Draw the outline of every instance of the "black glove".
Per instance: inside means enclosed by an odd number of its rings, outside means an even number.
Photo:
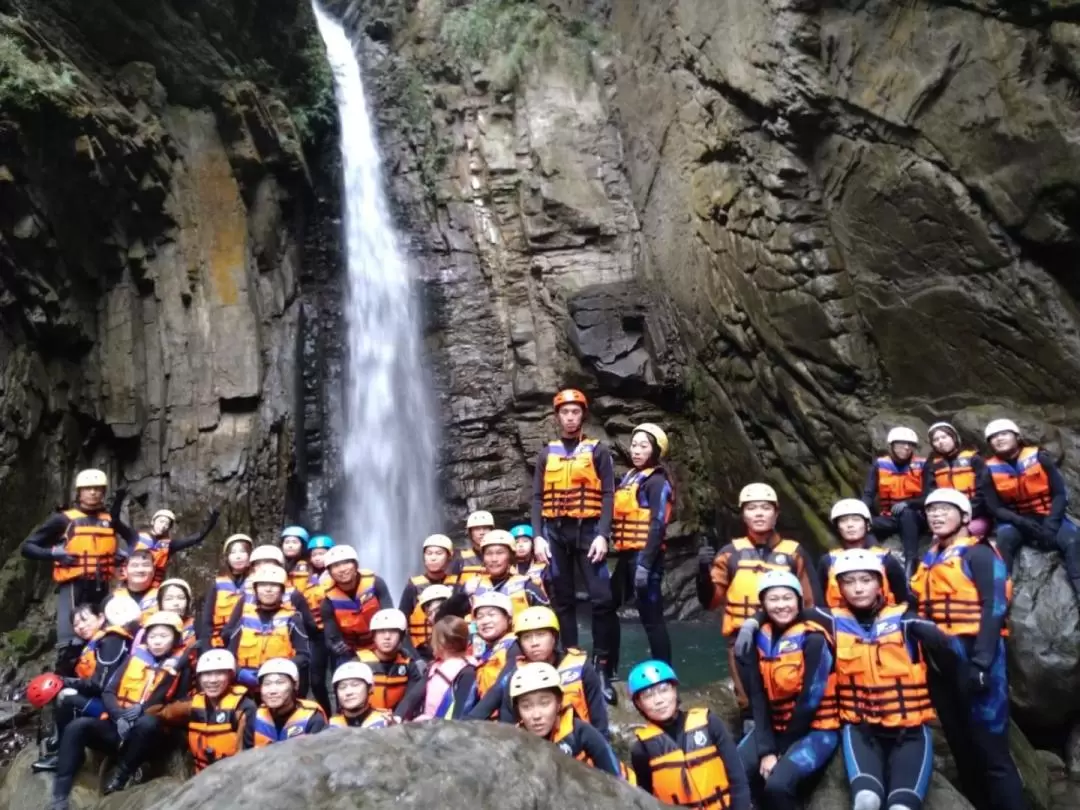
[[[121,487],[114,492],[113,509],[117,509],[121,505],[122,505],[127,496],[128,492],[127,488]]]
[[[634,578],[634,586],[636,590],[643,591],[647,589],[649,580],[649,570],[643,566],[638,565],[635,569]]]
[[[739,630],[735,640],[734,649],[736,657],[745,657],[754,648],[756,632],[758,628],[758,621],[751,617],[745,621]]]
[[[208,515],[208,526],[213,527],[217,522],[220,516],[220,510],[216,507],[214,507],[209,510]]]
[[[130,733],[133,726],[133,723],[122,717],[116,721],[116,725],[119,736],[122,741],[126,739]]]
[[[972,694],[978,694],[984,692],[989,686],[989,678],[988,674],[984,669],[972,664],[968,670],[967,683],[968,691]]]
[[[142,705],[137,704],[121,712],[121,719],[133,723],[141,717],[144,711]]]
[[[906,501],[900,501],[893,504],[890,510],[892,516],[897,516],[906,509],[909,507]]]
[[[699,549],[698,556],[699,564],[702,566],[711,567],[714,560],[718,552],[708,544],[704,544]]]
[[[1048,550],[1056,547],[1056,538],[1060,528],[1060,523],[1052,522],[1047,519],[1039,528],[1039,535],[1042,542]]]
[[[62,546],[57,546],[52,549],[51,555],[54,561],[60,565],[66,567],[73,567],[79,564],[79,558],[66,552]]]
[[[65,688],[78,688],[83,682],[82,678],[74,677],[63,677],[62,681]]]
[[[355,655],[354,651],[350,648],[346,642],[342,641],[338,641],[331,645],[331,651],[339,658],[347,658]]]

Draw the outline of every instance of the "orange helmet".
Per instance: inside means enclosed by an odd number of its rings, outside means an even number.
[[[561,406],[569,404],[578,404],[584,409],[588,409],[588,401],[584,394],[579,390],[575,389],[564,389],[556,394],[553,400],[554,408],[557,412]]]

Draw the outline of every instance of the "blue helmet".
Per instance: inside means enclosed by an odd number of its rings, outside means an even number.
[[[335,544],[333,539],[327,535],[315,535],[310,538],[307,543],[307,550],[310,551],[314,549],[326,549],[331,548]]]
[[[678,678],[672,667],[663,661],[655,660],[650,660],[637,664],[630,672],[627,683],[631,699],[642,691],[658,684],[668,682],[678,683]]]
[[[296,537],[306,543],[309,539],[309,534],[307,530],[300,526],[293,525],[295,526],[289,526],[282,530],[280,537],[283,539],[287,537]]]
[[[510,529],[510,533],[514,538],[525,537],[532,539],[534,536],[533,527],[529,524],[519,524],[514,526]]]

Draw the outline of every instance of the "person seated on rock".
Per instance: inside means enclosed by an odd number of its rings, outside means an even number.
[[[722,609],[722,633],[728,641],[728,662],[739,707],[744,712],[744,721],[749,722],[749,702],[738,673],[734,652],[735,637],[745,621],[758,610],[757,580],[767,570],[787,570],[801,580],[804,606],[822,603],[820,589],[815,570],[807,553],[796,541],[782,538],[775,529],[779,513],[778,498],[772,486],[762,483],[752,483],[743,487],[739,496],[739,504],[747,535],[734,540],[715,553],[706,545],[699,554],[698,599],[707,610]]]
[[[360,568],[356,549],[346,545],[336,545],[327,551],[325,562],[333,583],[328,587],[320,609],[322,615],[326,645],[334,666],[354,658],[360,649],[370,649],[372,645],[370,622],[375,613],[382,609],[394,607],[385,582],[372,571]]]
[[[306,546],[310,539],[308,531],[302,527],[293,525],[283,529],[280,535],[280,548],[283,554],[287,573],[291,574],[294,564],[303,559]]]
[[[124,584],[116,586],[109,598],[131,598],[139,605],[145,619],[158,610],[158,589],[153,586],[154,570],[153,554],[147,549],[133,549],[123,566],[124,576]]]
[[[104,710],[102,694],[110,678],[127,656],[132,642],[132,631],[139,627],[142,616],[138,606],[132,599],[111,599],[101,614],[88,602],[76,607],[72,620],[75,633],[84,643],[73,677],[63,677],[64,688],[56,698],[53,711],[54,733],[43,741],[43,756],[32,765],[33,772],[55,771],[57,765],[57,753],[60,737],[69,723],[79,717],[100,717]]]
[[[497,681],[505,668],[508,660],[515,660],[521,653],[516,637],[512,630],[512,604],[509,597],[497,591],[490,591],[476,597],[473,602],[472,612],[477,633],[473,640],[472,655],[477,662],[476,682],[477,696],[482,699]]]
[[[203,652],[213,648],[224,647],[225,642],[221,634],[232,615],[237,604],[242,601],[245,589],[245,580],[250,567],[250,557],[254,544],[253,540],[246,534],[233,534],[224,541],[222,553],[222,563],[220,572],[207,592],[203,607],[196,624],[196,634],[198,649]]]
[[[921,614],[962,644],[965,655],[960,659],[932,654],[928,677],[931,699],[955,760],[963,792],[977,808],[989,810],[1023,810],[1028,806],[1009,746],[1009,699],[1006,665],[1006,617],[1011,597],[1011,584],[1001,555],[988,541],[971,535],[966,528],[972,516],[972,505],[964,493],[944,488],[933,491],[926,499],[927,520],[934,539],[912,581]]]
[[[57,511],[31,532],[21,545],[21,554],[28,559],[51,562],[53,570],[53,580],[57,587],[56,615],[57,619],[57,658],[55,670],[60,676],[71,676],[82,645],[71,625],[72,612],[76,605],[85,602],[101,604],[109,592],[117,557],[134,545],[137,539],[136,532],[119,518],[126,492],[122,489],[117,491],[110,512],[104,503],[109,479],[103,471],[91,469],[79,472],[75,481],[75,505],[71,508]]]
[[[239,601],[223,631],[228,648],[236,657],[238,669],[237,681],[254,693],[259,688],[258,671],[266,661],[279,658],[291,658],[298,671],[299,694],[305,694],[310,656],[310,647],[301,616],[292,603],[284,600],[287,575],[282,567],[266,566],[250,575],[247,582],[254,590],[254,601],[248,602],[245,598]]]
[[[402,649],[406,638],[407,620],[404,613],[394,608],[379,610],[372,618],[370,627],[373,635],[373,649],[363,649],[358,652],[358,659],[369,666],[373,673],[374,681],[371,686],[370,701],[373,708],[388,710],[401,719],[409,719],[416,714],[424,699],[426,683],[423,675],[413,658]]]
[[[195,644],[194,605],[191,588],[185,580],[178,578],[173,578],[164,581],[157,589],[157,606],[159,610],[174,612],[181,617],[183,624],[183,631],[181,641],[182,646],[193,651]],[[193,664],[196,656],[192,656]]]
[[[495,529],[494,519],[490,511],[478,510],[469,514],[466,521],[466,531],[469,543],[468,547],[458,550],[456,555],[451,564],[450,573],[455,576],[457,585],[466,585],[471,578],[482,576],[485,572],[482,558],[481,541],[486,534]]]
[[[879,555],[885,570],[884,596],[887,604],[903,604],[909,602],[910,596],[904,566],[884,547],[877,545],[875,536],[871,531],[871,514],[865,503],[858,499],[846,498],[836,502],[832,508],[830,518],[841,547],[820,556],[818,565],[820,579],[825,585],[825,604],[830,608],[843,607],[843,601],[833,567],[839,554],[848,549],[864,549]]]
[[[991,527],[990,515],[977,483],[984,474],[985,462],[976,450],[962,446],[959,434],[955,427],[947,422],[937,422],[928,429],[928,437],[933,450],[926,460],[923,472],[923,499],[938,488],[954,489],[963,493],[971,501],[973,517],[968,527],[969,533],[977,537],[987,537]]]
[[[531,606],[547,605],[547,599],[541,589],[537,587],[530,577],[516,573],[513,565],[514,547],[515,543],[513,537],[505,530],[496,529],[484,535],[481,541],[481,553],[485,573],[469,578],[460,588],[470,596],[471,600],[484,593],[495,591],[502,593],[510,597],[515,616]]]
[[[333,685],[339,711],[329,719],[329,728],[386,728],[401,721],[386,709],[375,707],[368,698],[375,686],[375,676],[371,668],[367,664],[356,661],[348,661],[337,668],[333,675]]]
[[[738,745],[756,799],[761,810],[798,810],[800,805],[797,793],[799,786],[827,765],[839,743],[839,720],[836,698],[833,650],[824,628],[804,616],[802,608],[802,585],[794,575],[785,571],[768,571],[759,578],[759,596],[765,619],[756,633],[754,649],[737,657],[743,683],[748,691],[755,727]]]
[[[920,535],[925,528],[921,507],[925,459],[914,455],[919,443],[916,431],[907,427],[893,427],[887,435],[888,453],[877,458],[869,471],[862,499],[871,511],[877,503],[877,513],[872,519],[872,531],[880,542],[898,533],[901,539],[905,561],[905,571],[909,577],[918,563],[918,547]]]
[[[308,609],[313,625],[305,628],[309,637],[310,659],[309,665],[310,687],[313,696],[328,715],[330,712],[330,698],[327,686],[327,654],[323,630],[324,626],[321,614],[321,604],[326,588],[320,582],[309,560],[298,560],[290,573],[290,582],[294,590],[303,597]]]
[[[476,662],[468,655],[469,641],[469,625],[458,616],[444,616],[434,623],[432,642],[434,659],[427,669],[423,712],[417,719],[424,720],[437,718],[450,719],[461,719],[470,713],[476,698]]]
[[[550,571],[549,564],[538,559],[534,552],[534,533],[531,524],[517,524],[510,529],[510,533],[515,542],[514,561],[516,572],[529,577],[534,583],[546,596],[550,594]]]
[[[630,456],[633,468],[625,474],[615,493],[612,527],[612,543],[616,560],[612,582],[613,598],[617,608],[634,601],[648,640],[652,658],[670,662],[672,658],[671,642],[664,619],[662,588],[664,571],[665,533],[672,516],[675,496],[673,487],[661,462],[667,455],[670,444],[666,433],[656,424],[644,423],[634,428],[630,446]],[[612,673],[617,676],[622,625],[616,621],[612,645]]]
[[[81,717],[70,721],[61,737],[53,788],[51,810],[66,810],[75,778],[84,761],[86,747],[117,756],[117,767],[105,784],[104,793],[109,794],[123,789],[140,764],[160,746],[161,725],[155,713],[177,693],[186,691],[187,672],[174,669],[178,644],[182,630],[182,622],[176,614],[160,611],[145,620],[146,634],[143,644],[134,646],[129,656],[114,671],[102,695],[105,717]]]
[[[563,704],[560,672],[548,663],[525,663],[515,671],[509,682],[509,695],[517,724],[526,731],[552,743],[565,753],[597,769],[623,779],[627,778],[626,771],[603,736],[593,726],[579,718],[571,706]]]
[[[988,461],[979,488],[996,523],[996,543],[1010,571],[1017,552],[1024,544],[1045,551],[1057,549],[1061,554],[1066,572],[1075,593],[1080,597],[1080,529],[1067,517],[1068,493],[1065,481],[1049,453],[1035,446],[1024,444],[1017,423],[1007,419],[997,419],[986,425],[985,436],[994,454]]]
[[[242,745],[244,750],[259,748],[309,734],[317,733],[328,727],[327,717],[317,703],[300,697],[300,673],[296,664],[286,657],[268,659],[259,668],[257,675],[260,703],[252,722],[243,726]]]
[[[153,514],[148,532],[139,532],[134,548],[148,550],[152,553],[154,568],[153,587],[157,588],[165,578],[167,566],[173,554],[186,550],[201,544],[215,527],[219,517],[219,512],[216,508],[210,510],[206,523],[200,532],[180,538],[173,538],[171,534],[176,522],[176,514],[169,509],[160,509]]]
[[[933,765],[932,738],[927,724],[935,717],[929,693],[923,647],[938,653],[941,659],[963,655],[960,645],[930,622],[920,618],[905,604],[887,605],[884,594],[885,571],[879,555],[867,550],[853,549],[842,552],[833,567],[845,605],[830,612],[814,608],[806,617],[825,628],[828,636],[834,639],[836,654],[836,690],[842,726],[842,747],[853,799],[853,810],[920,810],[928,789]]]
[[[400,609],[409,618],[409,634],[410,640],[419,657],[426,662],[432,658],[430,645],[432,624],[419,600],[420,594],[430,586],[439,584],[454,585],[457,581],[456,575],[450,573],[451,559],[454,548],[451,539],[443,534],[432,534],[424,540],[422,550],[424,572],[410,578],[403,591],[399,603]]]
[[[751,810],[751,794],[747,777],[736,746],[723,720],[706,708],[679,709],[678,677],[670,665],[661,661],[646,661],[634,666],[626,683],[632,702],[648,725],[634,729],[636,739],[631,748],[631,766],[638,786],[664,803],[677,806],[731,810]]]

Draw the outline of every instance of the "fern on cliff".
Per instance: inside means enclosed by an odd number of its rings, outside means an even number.
[[[22,40],[13,33],[18,28],[12,18],[0,14],[0,107],[33,108],[39,106],[43,101],[67,96],[75,89],[74,74],[66,67],[58,67],[48,62],[34,59],[27,51]]]

